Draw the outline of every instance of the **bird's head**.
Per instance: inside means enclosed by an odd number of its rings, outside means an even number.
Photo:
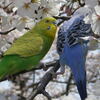
[[[56,33],[57,29],[56,19],[52,17],[47,17],[41,20],[41,21],[36,24],[35,29],[37,29],[39,32],[41,34],[54,38]]]

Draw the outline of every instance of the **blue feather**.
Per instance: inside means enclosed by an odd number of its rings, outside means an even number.
[[[88,48],[87,50],[87,45],[85,44],[78,44],[72,47],[67,46],[69,45],[65,45],[64,49],[61,56],[60,57],[60,64],[63,65],[68,65],[71,69],[76,83],[80,96],[81,96],[81,100],[85,100],[86,96],[87,98],[86,83],[86,77],[85,64],[87,52]]]
[[[88,39],[87,41],[83,39],[81,39],[81,37],[90,36],[94,35],[93,34],[93,32],[90,24],[85,24],[84,19],[83,21],[84,17],[85,16],[76,16],[72,17],[69,21],[64,22],[62,26],[60,28],[58,32],[57,47],[58,54],[60,55],[60,63],[62,67],[66,67],[64,66],[67,65],[70,67],[74,77],[75,83],[76,83],[79,94],[80,94],[81,100],[85,100],[86,96],[87,98],[86,82],[86,71],[85,66],[86,58],[88,50],[87,43],[88,43]],[[79,41],[82,40],[81,42]]]

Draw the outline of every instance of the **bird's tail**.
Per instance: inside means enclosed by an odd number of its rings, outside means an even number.
[[[81,100],[86,100],[84,99],[88,97],[87,96],[86,83],[86,70],[85,72],[83,68],[83,71],[81,66],[80,70],[78,67],[76,71],[75,69],[73,70],[72,68],[73,77],[74,75],[75,83],[76,83],[79,94],[80,94]]]

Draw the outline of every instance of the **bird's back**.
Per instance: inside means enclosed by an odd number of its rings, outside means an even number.
[[[83,20],[83,17],[79,16],[74,16],[76,17],[71,18],[69,21],[64,23],[61,27],[58,33],[57,48],[58,52],[60,56],[60,62],[61,66],[62,66],[68,65],[70,67],[74,77],[75,82],[81,98],[81,100],[85,100],[86,96],[87,98],[86,83],[86,75],[85,64],[87,52],[88,49],[87,44],[89,42],[84,40],[80,41],[82,36],[86,36],[90,34],[92,34],[91,28],[89,24],[85,24]],[[86,33],[88,29],[89,27],[90,29],[89,33]],[[70,26],[67,26],[68,25]]]

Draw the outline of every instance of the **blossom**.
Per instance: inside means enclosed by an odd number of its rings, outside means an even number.
[[[38,4],[34,3],[25,3],[23,6],[18,9],[17,14],[23,17],[26,16],[30,17],[31,18],[34,16],[35,12],[35,10],[39,9],[38,8]]]
[[[1,25],[4,26],[7,24],[7,17],[5,16],[4,15],[1,19]]]
[[[26,23],[28,22],[28,18],[26,17],[23,17],[19,18],[15,24],[16,29],[19,29],[17,30],[22,31],[25,27]]]
[[[17,11],[17,15],[21,18],[14,18],[14,16],[10,16],[7,18],[8,19],[4,18],[3,17],[3,21],[5,22],[7,21],[7,23],[2,24],[4,25],[5,28],[7,24],[9,24],[11,28],[12,26],[15,27],[20,31],[23,29],[21,28],[25,28],[25,26],[28,21],[27,19],[28,17],[34,19],[35,22],[36,20],[36,22],[40,20],[45,17],[49,16],[53,16],[59,14],[59,8],[61,7],[58,7],[58,1],[62,2],[60,1],[62,0],[19,0],[21,1],[15,0],[11,0],[9,1],[14,3],[16,7],[15,7],[12,9],[14,13],[15,12]],[[5,19],[7,19],[5,20],[5,21],[4,20]]]
[[[67,3],[66,4],[67,8],[68,7],[73,11],[79,7],[79,0],[66,0]]]
[[[11,3],[12,1],[14,5],[19,8],[23,6],[25,3],[28,3],[32,0],[19,0],[21,1],[17,0],[10,0]]]
[[[34,19],[38,20],[44,17],[46,17],[46,16],[54,16],[54,15],[57,15],[59,13],[59,7],[57,6],[57,0],[42,0],[40,2],[38,1],[38,2],[35,2],[35,1],[37,1],[37,0],[34,1],[34,0],[32,1],[32,3],[24,3],[24,5],[22,5],[23,6],[18,9],[17,14],[23,17],[23,16],[27,16],[31,18],[34,18]],[[33,2],[35,2],[34,4]]]
[[[7,16],[7,14],[1,7],[0,10],[0,16]]]
[[[53,16],[54,15],[58,15],[59,11],[59,6],[57,6],[57,2],[60,0],[56,1],[58,0],[41,0],[41,6],[43,11],[43,15],[44,14],[48,16],[49,15]]]
[[[93,86],[93,92],[96,96],[100,96],[100,80],[97,80],[95,84]]]
[[[98,4],[98,0],[85,0],[85,4],[93,8],[95,6]]]
[[[2,17],[1,21],[2,19],[1,23],[2,21],[1,25],[1,29],[2,31],[6,31],[12,28],[16,28],[17,30],[22,31],[25,27],[26,23],[28,22],[28,18],[26,17],[20,17],[16,15],[17,16],[9,16],[11,15]]]
[[[92,28],[93,30],[96,34],[100,34],[100,6],[98,5],[95,6],[95,11],[92,15]]]
[[[4,7],[10,4],[11,2],[8,0],[0,0],[0,6],[3,7]]]

